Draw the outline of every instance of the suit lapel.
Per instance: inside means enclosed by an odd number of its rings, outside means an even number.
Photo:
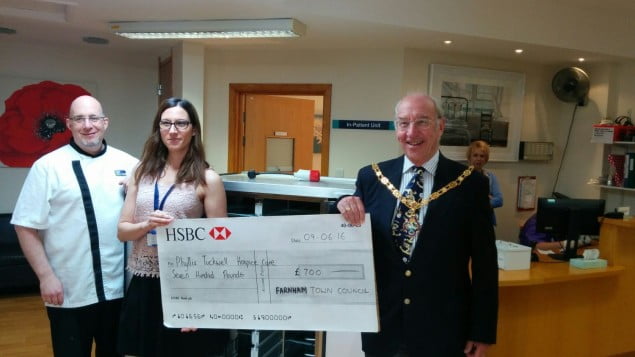
[[[432,193],[440,189],[456,177],[452,177],[452,175],[449,171],[448,160],[444,156],[440,154],[436,172],[434,177],[433,184]],[[439,204],[443,205],[443,200],[434,200],[429,203],[425,221],[423,222],[427,221],[428,213],[433,212],[439,209]]]
[[[385,165],[379,166],[383,174],[395,187],[399,187],[402,177],[403,161],[403,157],[386,162]],[[382,186],[379,190],[380,194],[379,200],[383,203],[381,209],[381,213],[382,217],[390,217],[385,221],[391,222],[396,205],[396,199],[387,187],[378,181],[378,185]],[[390,222],[387,227],[390,231]]]
[[[396,206],[396,199],[388,188],[378,181],[379,189],[379,201],[383,203],[380,212],[381,217],[378,221],[382,224],[381,228],[382,232],[381,236],[388,237],[385,242],[387,246],[386,249],[390,249],[392,253],[390,254],[396,263],[401,263],[401,254],[394,243],[392,235],[392,222],[394,213]],[[399,187],[402,179],[403,163],[403,155],[402,157],[392,160],[383,163],[380,168],[385,177],[396,187]]]

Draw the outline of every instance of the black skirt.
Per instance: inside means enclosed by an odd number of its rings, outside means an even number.
[[[181,356],[206,357],[223,355],[229,339],[229,330],[215,329],[199,329],[194,332],[181,332],[179,328],[168,328],[163,325],[163,314],[161,302],[160,278],[133,276],[128,289],[123,303],[119,329],[118,351],[123,354],[147,357],[161,356],[172,357]]]

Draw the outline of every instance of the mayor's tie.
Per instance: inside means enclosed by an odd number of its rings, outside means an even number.
[[[392,232],[396,245],[402,253],[404,262],[409,261],[415,239],[420,230],[419,215],[420,209],[413,209],[408,207],[402,202],[400,202],[395,215],[392,225]],[[423,191],[423,174],[425,170],[423,167],[414,167],[415,173],[406,188],[403,194],[404,197],[419,201]]]

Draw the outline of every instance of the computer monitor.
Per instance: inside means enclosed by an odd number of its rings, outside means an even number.
[[[605,201],[601,199],[548,198],[543,197],[538,199],[536,223],[536,229],[538,232],[551,234],[554,238],[560,241],[566,241],[566,245],[562,254],[556,254],[550,255],[555,259],[568,261],[569,259],[577,257],[578,239],[580,235],[599,235],[600,223],[598,218],[604,215]]]

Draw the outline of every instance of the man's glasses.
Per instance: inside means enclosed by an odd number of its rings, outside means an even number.
[[[74,123],[82,123],[86,121],[87,120],[91,122],[92,124],[96,124],[101,122],[107,117],[103,116],[98,116],[93,115],[89,116],[77,116],[69,117],[69,121],[70,120]]]
[[[190,121],[186,120],[177,120],[173,122],[172,122],[168,120],[161,120],[159,123],[160,128],[164,130],[170,130],[173,125],[174,125],[177,130],[186,130],[189,126],[191,124]]]
[[[407,130],[410,125],[413,125],[415,129],[427,129],[431,128],[434,124],[434,119],[424,118],[413,120],[412,121],[399,119],[394,122],[398,130],[402,130],[403,131]]]

